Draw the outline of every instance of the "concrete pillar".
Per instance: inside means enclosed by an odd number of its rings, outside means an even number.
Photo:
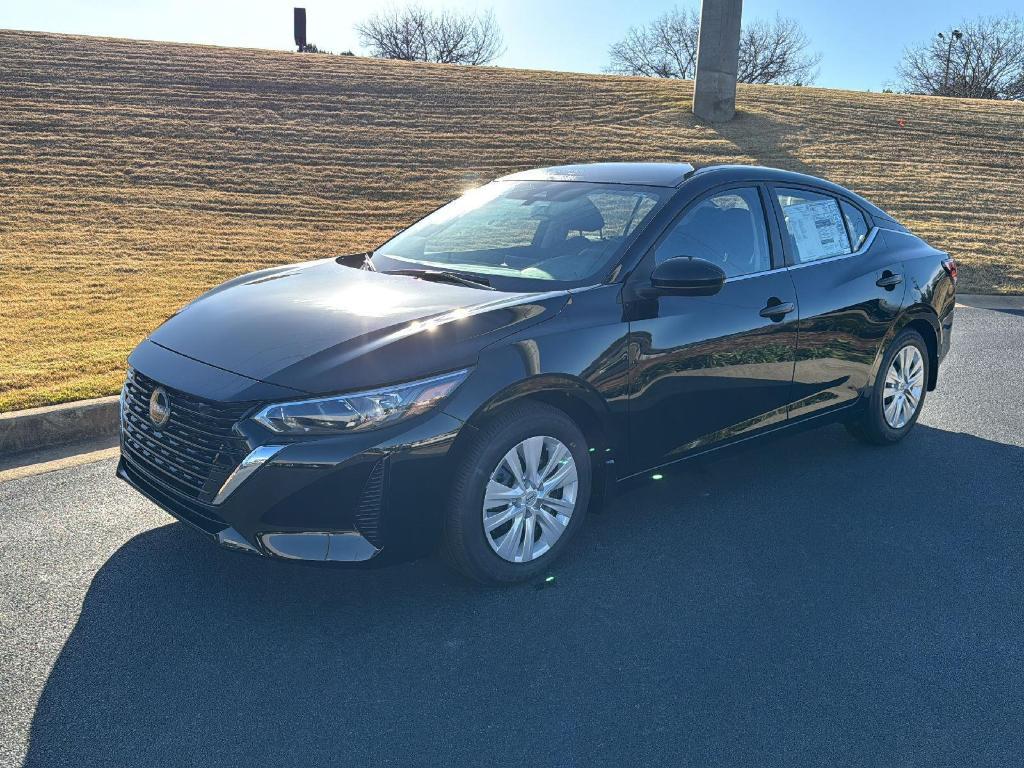
[[[714,122],[728,121],[734,116],[742,6],[742,0],[702,0],[693,104],[693,113],[701,119]]]

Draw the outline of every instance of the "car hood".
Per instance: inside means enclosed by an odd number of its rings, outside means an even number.
[[[152,342],[193,359],[253,379],[314,394],[330,393],[383,385],[473,365],[483,347],[519,329],[557,314],[568,300],[568,292],[530,293],[497,292],[351,268],[329,259],[296,266],[274,268],[236,278],[208,292],[171,317],[149,337]]]

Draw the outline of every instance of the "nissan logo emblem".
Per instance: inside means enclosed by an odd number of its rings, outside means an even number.
[[[161,428],[167,423],[170,417],[171,410],[169,397],[166,391],[161,387],[157,387],[152,393],[149,402],[149,416],[151,421],[156,428]]]

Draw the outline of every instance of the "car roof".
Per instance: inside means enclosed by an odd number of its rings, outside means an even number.
[[[850,191],[826,179],[799,172],[764,166],[737,164],[721,164],[701,167],[692,174],[693,177],[704,177],[713,176],[716,181],[726,182],[737,181],[756,181],[813,185],[831,189],[844,194],[851,194]]]
[[[668,187],[678,187],[693,170],[693,166],[687,163],[651,162],[607,162],[599,163],[567,165],[533,169],[501,177],[499,181],[571,181]]]
[[[709,165],[696,170],[691,164],[683,162],[601,162],[556,166],[533,169],[500,177],[497,181],[572,181],[677,188],[690,178],[711,178],[722,183],[748,181],[757,181],[811,185],[849,197],[858,203],[873,216],[895,222],[891,216],[864,198],[846,188],[825,179],[807,174],[770,167],[736,164]]]
[[[714,165],[703,167],[694,172],[691,177],[712,177],[715,183],[751,181],[812,186],[831,193],[847,197],[861,206],[873,217],[884,219],[895,224],[899,224],[889,214],[860,195],[838,184],[823,178],[808,174],[771,167],[732,164],[728,165]]]

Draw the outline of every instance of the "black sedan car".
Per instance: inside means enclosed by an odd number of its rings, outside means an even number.
[[[319,562],[376,564],[417,557],[439,548],[468,576],[487,583],[531,578],[560,555],[598,501],[630,479],[661,475],[665,467],[706,452],[792,427],[842,419],[857,438],[883,445],[900,441],[913,427],[948,349],[955,306],[956,263],[860,196],[819,178],[769,168],[649,163],[611,163],[545,168],[503,177],[448,203],[370,253],[273,268],[236,278],[210,291],[169,319],[134,350],[122,396],[119,476],[169,512],[227,546],[270,557]]]

